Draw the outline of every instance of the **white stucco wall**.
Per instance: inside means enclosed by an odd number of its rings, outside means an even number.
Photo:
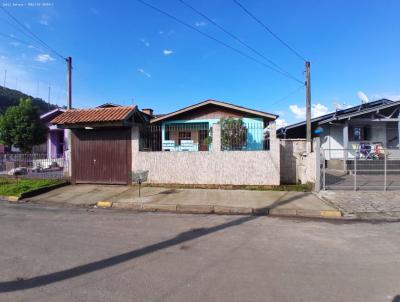
[[[328,125],[323,127],[324,131],[321,137],[321,148],[325,150],[324,153],[326,159],[336,159],[343,158],[343,152],[339,150],[343,150],[343,126],[336,125],[332,126]]]
[[[276,138],[275,123],[271,127],[271,131],[272,135],[270,145],[271,150],[267,151],[220,151],[220,125],[216,124],[213,127],[213,142],[211,151],[195,152],[139,152],[139,134],[137,126],[132,128],[132,170],[149,170],[148,183],[193,184],[232,185],[280,185],[280,155],[279,142]]]
[[[323,127],[324,131],[321,137],[321,148],[324,149],[324,155],[326,160],[333,159],[344,159],[343,132],[343,126],[339,125],[328,125]],[[357,126],[370,125],[370,139],[368,142],[372,143],[381,142],[384,148],[387,148],[387,143],[388,139],[387,132],[387,123],[383,122],[372,122],[368,124],[367,123],[353,122],[350,119],[348,127],[349,132],[352,126]],[[352,141],[349,139],[348,145],[348,150],[354,150],[358,149],[360,142],[358,141]],[[354,151],[347,151],[347,158],[354,158]],[[395,129],[390,137],[396,137]],[[350,132],[349,137],[351,137]]]

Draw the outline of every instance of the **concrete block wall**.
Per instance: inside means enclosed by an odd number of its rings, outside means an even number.
[[[220,136],[220,125],[216,124],[213,125],[213,137],[212,150],[207,152],[139,152],[139,131],[137,127],[132,127],[132,170],[149,170],[148,183],[200,184],[225,185],[280,185],[280,152],[279,141],[276,137],[276,132],[275,123],[271,123],[270,151],[221,151]]]
[[[298,182],[300,175],[299,177],[300,156],[306,152],[306,139],[280,139],[280,150],[281,156],[280,161],[281,171],[280,180],[282,184],[294,184]]]
[[[280,139],[281,156],[280,160],[281,166],[281,184],[294,184],[299,182],[303,184],[310,182],[315,184],[317,181],[317,166],[319,151],[319,142],[313,141],[314,152],[308,153],[306,152],[307,144],[305,139]]]

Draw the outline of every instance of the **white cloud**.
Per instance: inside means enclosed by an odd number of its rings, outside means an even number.
[[[329,111],[327,107],[319,103],[311,106],[311,113],[312,117],[318,117],[327,114]],[[305,119],[306,115],[306,108],[304,107],[300,107],[297,105],[290,105],[289,108],[291,111],[295,116],[295,118],[300,119]]]
[[[164,51],[163,49],[163,54],[167,56],[171,55],[172,53],[173,55],[173,51],[169,49],[165,49]]]
[[[319,103],[317,104],[312,106],[311,110],[312,112],[312,117],[318,117],[326,114],[330,112],[329,111],[327,107]]]
[[[65,104],[66,93],[63,81],[60,87],[54,83],[52,79],[47,78],[46,73],[38,66],[33,65],[26,61],[18,63],[5,56],[0,56],[0,61],[1,69],[7,69],[7,76],[6,87],[13,89],[17,88],[27,94],[36,97],[40,97],[43,99],[47,99],[48,95],[48,91],[49,79],[51,83],[51,103]],[[3,79],[2,77],[1,85],[3,85]],[[37,69],[41,71],[34,71]],[[16,86],[18,82],[18,86]]]
[[[11,44],[9,45],[14,45],[12,46],[17,47],[21,44],[19,42],[13,41],[9,43]]]
[[[392,92],[383,92],[385,93],[381,93],[373,94],[372,97],[373,100],[386,99],[393,100],[391,101],[396,101],[400,100],[400,93]]]
[[[197,21],[196,23],[195,21],[195,26],[198,27],[203,27],[207,25],[207,23],[202,21]]]
[[[141,41],[146,47],[150,47],[150,43],[144,39],[141,39]]]
[[[50,61],[54,61],[55,59],[48,54],[40,54],[36,56],[35,61],[42,62],[42,63],[46,63]]]
[[[276,120],[276,128],[280,128],[286,126],[287,126],[287,122],[283,119],[279,118]]]
[[[149,78],[151,78],[151,74],[146,72],[145,71],[144,69],[140,68],[138,68],[137,71]]]
[[[297,105],[290,105],[289,108],[291,111],[295,116],[295,118],[299,119],[303,119],[305,118],[305,114],[306,112],[305,107],[301,108]]]

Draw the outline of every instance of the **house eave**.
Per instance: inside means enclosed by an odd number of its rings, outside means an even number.
[[[266,119],[273,120],[277,119],[279,116],[274,114],[268,113],[247,108],[227,103],[213,100],[207,100],[202,102],[201,102],[181,109],[151,120],[150,119],[150,123],[155,123],[167,120],[176,116],[187,112],[210,104],[222,107],[255,115]]]

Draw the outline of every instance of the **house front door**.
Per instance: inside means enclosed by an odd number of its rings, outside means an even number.
[[[209,145],[205,143],[205,140],[208,136],[208,130],[199,130],[199,151],[209,151]]]

